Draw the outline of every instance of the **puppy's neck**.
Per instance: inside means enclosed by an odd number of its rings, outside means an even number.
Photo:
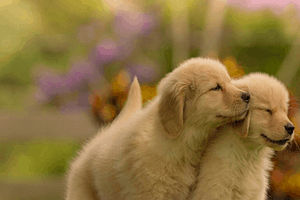
[[[209,131],[201,130],[196,129],[192,127],[184,127],[184,128],[179,137],[171,139],[173,138],[164,137],[163,139],[162,147],[161,149],[165,152],[163,153],[166,157],[166,160],[170,160],[170,162],[184,163],[190,165],[195,166],[198,164],[202,154],[203,153],[208,140],[210,135]],[[161,142],[162,140],[161,140],[157,142]]]
[[[196,127],[185,127],[181,136],[182,137],[181,139],[185,144],[187,155],[182,156],[187,158],[185,159],[190,159],[190,163],[196,164],[199,162],[202,155],[208,142],[209,138],[213,137],[214,133],[213,129],[210,128],[210,127],[199,129]],[[184,152],[184,149],[182,149],[182,152]]]

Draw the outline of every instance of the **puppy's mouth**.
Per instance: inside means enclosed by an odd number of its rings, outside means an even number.
[[[260,135],[267,140],[269,142],[280,145],[284,145],[291,139],[277,140],[273,140],[267,137],[266,135],[262,134]]]
[[[215,117],[224,118],[230,118],[234,119],[238,118],[238,119],[243,116],[245,115],[246,117],[247,112],[248,114],[249,109],[245,109],[244,111],[236,115],[232,116],[218,115]]]

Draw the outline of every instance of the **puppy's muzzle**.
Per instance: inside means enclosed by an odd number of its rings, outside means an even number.
[[[285,139],[281,140],[273,140],[266,136],[267,135],[261,134],[261,136],[267,140],[269,142],[280,145],[285,145],[289,140],[290,142],[290,138]]]
[[[248,93],[243,92],[241,96],[241,97],[243,100],[244,101],[247,103],[249,103],[250,99],[250,94]]]

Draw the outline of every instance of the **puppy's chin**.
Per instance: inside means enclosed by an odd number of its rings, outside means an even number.
[[[285,149],[287,145],[287,143],[284,145],[276,145],[272,144],[266,145],[269,147],[275,150],[276,151],[281,151]]]
[[[244,111],[240,114],[232,119],[234,121],[239,121],[245,119],[245,118],[248,114],[249,110],[246,110]]]
[[[224,114],[223,116],[222,114],[220,115],[215,116],[220,120],[221,120],[227,123],[232,122],[234,122],[242,120],[246,117],[249,111],[248,109],[245,110],[239,113],[234,115],[234,114],[231,115],[227,114],[229,115]]]

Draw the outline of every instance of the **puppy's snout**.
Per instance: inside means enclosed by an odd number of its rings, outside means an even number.
[[[284,126],[286,130],[289,135],[292,135],[295,128],[293,124],[289,123],[288,123]]]
[[[249,103],[250,99],[250,94],[248,93],[243,92],[241,96],[242,99],[247,103]]]

